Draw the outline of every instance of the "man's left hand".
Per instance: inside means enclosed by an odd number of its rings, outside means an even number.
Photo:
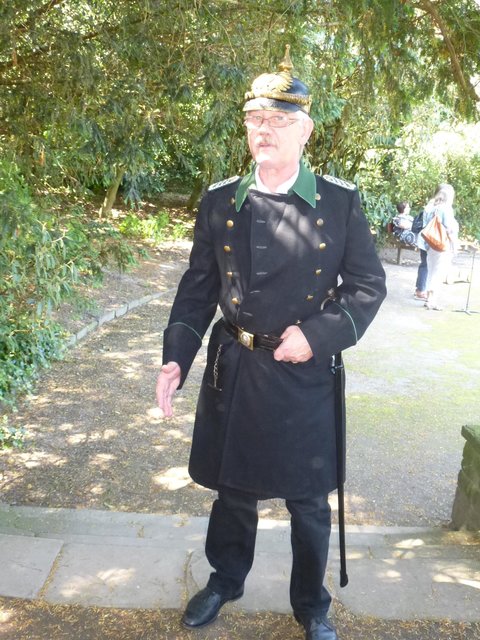
[[[280,337],[282,338],[282,343],[273,353],[274,359],[278,361],[297,363],[305,362],[313,357],[313,353],[305,336],[299,327],[295,325],[287,327]]]

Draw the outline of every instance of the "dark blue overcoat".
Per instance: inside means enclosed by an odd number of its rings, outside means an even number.
[[[207,363],[198,401],[189,468],[192,478],[201,485],[214,489],[221,485],[255,493],[259,496],[298,499],[326,493],[336,488],[334,401],[334,378],[330,371],[331,355],[355,344],[373,319],[386,293],[384,271],[378,259],[369,226],[361,209],[358,191],[347,183],[328,177],[314,176],[314,198],[306,199],[294,191],[286,195],[269,195],[250,188],[239,205],[237,179],[207,191],[199,210],[189,268],[181,280],[164,337],[164,361],[178,361],[182,370],[182,384],[219,305],[226,319],[250,332],[280,335],[286,327],[297,323],[305,335],[315,356],[307,362],[298,364],[275,362],[272,352],[241,346],[225,329],[221,320],[214,325],[208,345]]]

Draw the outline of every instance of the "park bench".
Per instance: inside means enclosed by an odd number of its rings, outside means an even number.
[[[396,262],[399,266],[401,259],[401,250],[407,250],[416,252],[419,250],[416,246],[402,242],[393,232],[393,223],[389,222],[386,226],[387,236],[387,241],[389,245],[395,247],[397,250],[397,255]]]
[[[418,248],[415,246],[401,242],[398,238],[390,234],[388,237],[388,242],[397,249],[397,253],[396,264],[400,265],[401,255],[401,250],[407,250],[417,252]]]

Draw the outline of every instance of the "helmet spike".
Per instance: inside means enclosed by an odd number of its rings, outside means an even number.
[[[283,60],[279,63],[278,68],[280,72],[285,72],[290,74],[291,75],[293,68],[293,64],[290,55],[290,46],[288,43],[285,48],[285,54]]]

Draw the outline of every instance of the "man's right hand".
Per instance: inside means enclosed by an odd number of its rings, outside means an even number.
[[[157,403],[162,412],[164,417],[171,417],[173,414],[172,401],[174,394],[180,383],[181,379],[181,369],[177,362],[172,361],[162,366],[161,371],[157,380],[156,391]]]

